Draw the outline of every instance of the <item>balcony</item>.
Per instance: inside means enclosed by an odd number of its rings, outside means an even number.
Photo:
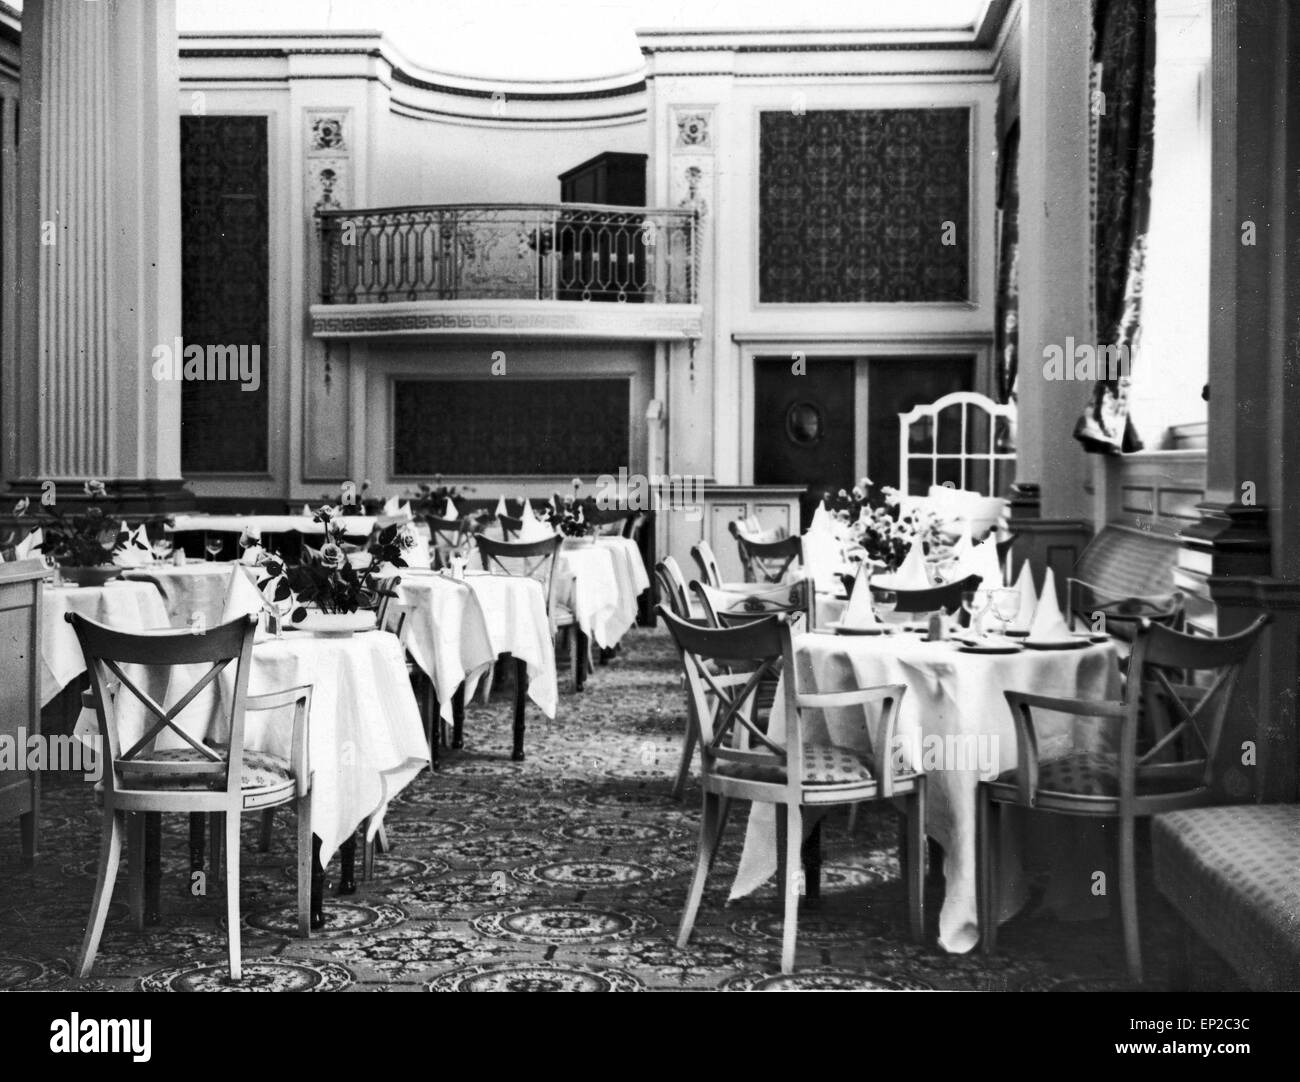
[[[311,308],[313,334],[319,338],[496,333],[505,330],[542,337],[677,339],[700,336],[699,278],[700,226],[696,211],[574,204],[464,204],[317,212],[320,253],[320,301]]]

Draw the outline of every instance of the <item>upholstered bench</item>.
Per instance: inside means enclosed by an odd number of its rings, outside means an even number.
[[[1188,809],[1155,816],[1152,822],[1153,864],[1157,887],[1188,925],[1254,989],[1300,991],[1300,804],[1244,805]]]

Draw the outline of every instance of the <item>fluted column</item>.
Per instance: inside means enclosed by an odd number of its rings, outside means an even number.
[[[23,11],[21,140],[19,349],[6,379],[6,418],[16,431],[13,472],[26,481],[96,477],[122,482],[125,491],[175,488],[179,479],[179,385],[152,379],[152,350],[180,336],[179,114],[174,0],[30,0]]]

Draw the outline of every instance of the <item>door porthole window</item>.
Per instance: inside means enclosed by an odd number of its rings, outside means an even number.
[[[824,419],[822,411],[817,405],[807,402],[797,402],[790,405],[786,413],[785,424],[786,435],[790,442],[800,446],[810,446],[820,442],[824,435]]]

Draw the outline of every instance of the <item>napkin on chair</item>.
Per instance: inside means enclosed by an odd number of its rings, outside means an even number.
[[[875,580],[877,587],[886,587],[893,590],[926,590],[932,587],[927,573],[922,541],[917,537],[913,542],[904,561],[897,571],[891,575],[878,575]]]
[[[841,624],[846,627],[861,628],[878,626],[880,622],[875,614],[869,585],[870,573],[868,565],[864,562],[860,567],[855,580],[848,605],[841,619]]]
[[[443,519],[447,521],[459,520],[460,514],[453,499],[448,497],[444,508]]]
[[[1020,605],[1016,617],[1008,626],[1009,631],[1028,633],[1032,625],[1037,606],[1037,596],[1034,585],[1032,572],[1027,559],[1023,565],[1015,587],[1020,595]]]
[[[1071,638],[1071,633],[1061,612],[1056,593],[1053,571],[1049,568],[1046,572],[1044,583],[1029,630],[1028,640],[1036,642],[1057,642]]]

